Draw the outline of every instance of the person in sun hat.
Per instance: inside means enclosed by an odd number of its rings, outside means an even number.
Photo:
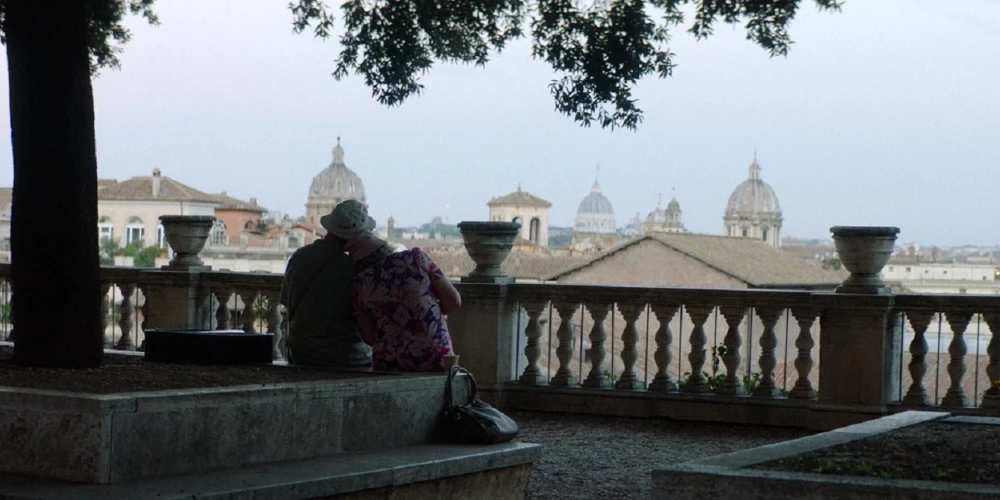
[[[345,248],[353,262],[354,272],[353,284],[355,316],[363,339],[372,345],[375,370],[417,372],[446,371],[449,359],[455,354],[444,316],[462,307],[460,294],[430,257],[418,247],[397,252],[395,247],[371,232],[375,225],[364,205],[357,202],[342,202],[321,222],[327,230],[346,240]]]
[[[363,341],[355,319],[353,304],[353,262],[344,250],[348,239],[337,235],[355,233],[327,228],[327,235],[296,251],[288,262],[282,283],[279,302],[286,307],[288,322],[285,344],[289,361],[294,364],[329,366],[341,368],[371,368],[371,348]],[[374,227],[373,222],[361,221],[361,227]],[[328,222],[333,213],[322,218]]]

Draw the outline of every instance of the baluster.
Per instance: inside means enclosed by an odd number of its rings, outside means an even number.
[[[980,407],[985,408],[1000,408],[1000,312],[991,312],[983,315],[991,331],[991,338],[987,348],[987,352],[989,359],[986,369],[989,387],[984,393]]]
[[[610,304],[606,302],[587,302],[586,307],[590,312],[594,324],[589,336],[591,342],[590,355],[591,370],[587,377],[582,383],[583,387],[600,388],[610,388],[611,384],[609,379],[605,375],[603,368],[603,362],[606,356],[604,343],[607,337],[604,322],[610,310]]]
[[[733,395],[742,395],[746,394],[739,372],[739,367],[741,359],[740,350],[742,340],[739,328],[746,315],[746,308],[741,306],[720,307],[720,311],[724,317],[728,326],[724,341],[725,352],[722,356],[723,363],[726,367],[726,375],[716,392],[720,394]]]
[[[555,352],[560,365],[550,383],[554,386],[569,386],[576,385],[578,381],[576,376],[572,374],[571,368],[574,351],[575,329],[573,318],[579,306],[578,302],[566,301],[560,301],[553,304],[560,316],[560,326],[557,331],[558,346]]]
[[[707,339],[704,329],[704,324],[713,310],[713,306],[703,305],[689,305],[686,310],[692,321],[692,328],[689,341],[691,351],[688,356],[691,367],[691,374],[681,388],[682,392],[695,393],[703,393],[711,391],[702,371],[706,358],[705,348]]]
[[[244,289],[239,292],[240,295],[244,303],[244,307],[242,311],[242,320],[244,333],[256,333],[255,322],[256,320],[254,308],[254,303],[257,295],[256,290]]]
[[[279,300],[279,290],[274,290],[265,292],[265,297],[268,303],[267,326],[267,332],[273,336],[272,341],[272,359],[278,361],[283,360],[284,358],[280,344],[282,340],[281,319],[281,314]]]
[[[951,380],[951,384],[942,401],[942,406],[959,407],[969,406],[969,402],[962,386],[962,379],[966,369],[964,357],[968,351],[964,338],[965,331],[971,319],[972,313],[961,311],[959,312],[946,312],[946,319],[953,332],[953,337],[948,349],[950,360],[947,367],[947,371]]]
[[[101,289],[101,295],[102,299],[100,312],[101,318],[100,334],[103,340],[103,344],[105,348],[113,348],[113,340],[107,336],[107,332],[108,328],[111,323],[111,316],[110,291],[112,284],[111,282],[103,281],[100,283]]]
[[[233,290],[227,287],[225,288],[218,288],[213,290],[219,304],[216,314],[217,330],[229,330],[231,327],[231,313],[228,307],[228,302],[233,294]]]
[[[795,342],[798,354],[794,362],[794,366],[798,374],[798,378],[789,394],[789,398],[798,399],[816,399],[816,393],[809,379],[809,374],[814,365],[811,353],[815,343],[811,334],[811,330],[817,316],[817,312],[809,309],[793,309],[792,313],[795,318],[800,330]]]
[[[539,318],[549,302],[544,300],[533,301],[529,300],[522,303],[528,315],[528,321],[525,329],[526,343],[524,350],[527,361],[527,366],[519,378],[519,384],[535,386],[546,385],[546,381],[538,365],[541,354],[541,349],[539,343],[542,333]]]
[[[926,357],[928,350],[925,334],[933,315],[931,311],[907,311],[906,315],[914,332],[914,337],[910,345],[911,360],[908,367],[912,382],[903,400],[903,404],[914,406],[931,406],[931,402],[924,384],[924,378],[927,370]]]
[[[620,303],[619,307],[625,321],[622,337],[623,347],[621,356],[623,363],[623,372],[615,383],[614,388],[620,390],[640,390],[644,388],[644,383],[635,375],[634,366],[638,358],[637,344],[638,340],[638,333],[636,323],[646,304],[636,303]]]
[[[758,307],[756,311],[763,324],[763,332],[759,342],[761,349],[759,364],[761,371],[761,379],[753,393],[754,397],[777,397],[779,393],[774,376],[774,371],[776,364],[775,349],[777,345],[777,338],[774,328],[782,313],[782,309],[773,307]]]
[[[139,309],[142,315],[142,319],[140,326],[142,333],[142,340],[136,349],[140,351],[145,351],[145,332],[147,328],[148,308],[148,301],[147,286],[141,282],[137,286],[139,292],[139,296],[141,296],[141,305]],[[139,337],[139,332],[137,328],[136,335],[137,340]]]
[[[672,357],[671,351],[673,335],[668,324],[679,309],[679,304],[655,304],[651,307],[659,323],[659,327],[654,337],[657,347],[654,357],[657,367],[657,372],[647,390],[659,392],[675,392],[679,389],[669,373],[669,367]]]
[[[121,330],[121,336],[115,347],[116,349],[134,351],[135,349],[135,344],[131,336],[131,332],[134,324],[133,316],[134,308],[132,297],[136,289],[136,284],[118,284],[122,294],[122,302],[120,306],[120,318],[118,324]]]
[[[11,297],[8,300],[9,310],[10,315],[6,316],[6,322],[10,325],[6,339],[9,342],[15,342],[15,338],[14,325],[12,320],[13,308],[14,297],[8,293],[7,297]],[[5,285],[8,290],[10,286],[10,281],[8,280]]]

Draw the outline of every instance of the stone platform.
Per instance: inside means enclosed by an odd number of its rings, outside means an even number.
[[[0,475],[0,498],[16,498],[22,500],[131,500],[147,498],[162,500],[241,500],[252,499],[291,500],[325,498],[348,500],[386,499],[485,500],[517,500],[523,498],[532,463],[540,457],[540,445],[512,442],[492,446],[421,445],[374,452],[344,454],[324,458],[230,469],[208,473],[146,479],[116,484],[97,485]]]

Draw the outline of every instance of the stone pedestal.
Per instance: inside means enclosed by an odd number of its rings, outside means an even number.
[[[160,328],[183,329],[211,329],[211,294],[199,286],[199,270],[177,271],[158,270],[143,272],[143,281],[145,285],[146,300],[145,319],[142,329]]]
[[[823,312],[820,319],[820,374],[818,404],[812,408],[810,427],[814,430],[827,430],[880,417],[887,413],[887,404],[898,396],[898,380],[894,373],[898,374],[900,349],[898,316],[892,313],[894,297],[890,295],[877,297],[828,294],[815,297]]]
[[[460,364],[472,372],[481,387],[487,387],[516,379],[515,366],[516,357],[520,355],[516,347],[517,332],[518,302],[509,296],[509,286],[499,285],[458,283],[457,287],[462,296],[462,308],[448,316],[447,321],[456,353],[460,356]]]

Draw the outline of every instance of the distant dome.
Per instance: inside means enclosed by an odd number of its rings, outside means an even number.
[[[749,218],[759,215],[780,215],[781,211],[778,199],[773,189],[759,177],[761,169],[755,158],[749,168],[749,178],[737,186],[729,198],[725,215]]]
[[[681,220],[682,212],[679,203],[673,196],[665,210],[659,206],[647,215],[644,225],[644,231],[647,233],[671,233],[686,232]]]
[[[595,180],[591,193],[584,198],[579,205],[574,224],[574,230],[581,233],[609,234],[616,233],[616,228],[612,203],[601,192],[599,183]]]
[[[750,166],[748,179],[738,185],[729,198],[723,218],[725,236],[757,239],[777,248],[781,246],[781,237],[780,233],[783,219],[779,201],[773,189],[760,178],[761,168],[756,159],[756,154]]]
[[[340,138],[333,150],[333,159],[330,165],[313,178],[309,191],[309,202],[331,202],[338,203],[350,199],[366,202],[365,191],[361,178],[344,164],[344,150],[340,144]]]
[[[330,165],[318,173],[313,179],[310,186],[306,206],[306,216],[308,221],[318,227],[322,216],[330,213],[337,204],[347,200],[356,200],[366,204],[365,190],[361,178],[344,164],[344,151],[338,136],[337,143],[332,152],[332,161]]]

